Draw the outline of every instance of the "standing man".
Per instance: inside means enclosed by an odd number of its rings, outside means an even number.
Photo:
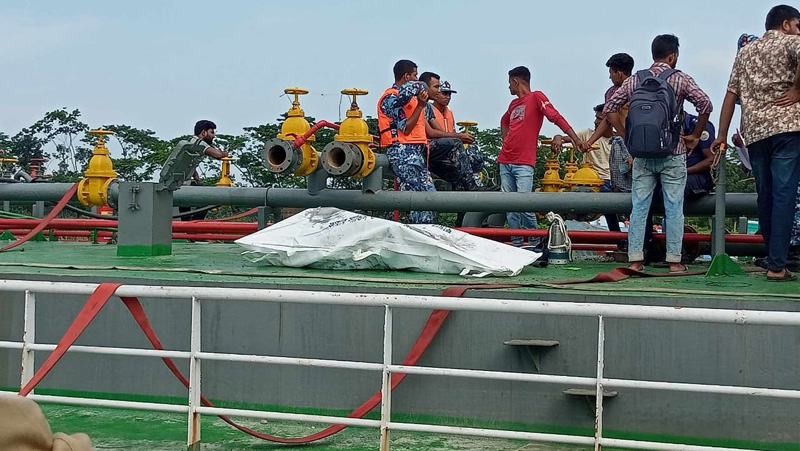
[[[630,192],[632,183],[632,171],[633,159],[630,155],[625,145],[623,132],[614,129],[607,119],[597,126],[591,137],[587,140],[588,148],[611,131],[609,165],[609,173],[612,190],[618,192]],[[603,100],[608,103],[614,94],[631,75],[634,67],[634,60],[628,53],[618,53],[611,56],[606,64],[612,85],[606,92]],[[620,108],[621,123],[625,123],[629,108],[627,103]]]
[[[499,155],[501,186],[502,192],[532,192],[534,172],[539,135],[545,117],[568,135],[579,147],[585,144],[575,133],[567,121],[553,106],[545,94],[540,91],[531,91],[530,81],[531,75],[528,68],[520,66],[509,71],[509,92],[517,98],[511,102],[507,111],[501,119],[501,133],[503,144]],[[507,212],[508,226],[513,229],[526,228],[535,229],[537,225],[535,214],[528,212]],[[517,247],[521,247],[525,240],[520,236],[512,236],[512,244]],[[535,246],[537,241],[529,238],[529,245]]]
[[[212,146],[215,136],[216,124],[209,120],[199,120],[194,127],[194,136],[178,142],[165,163],[160,174],[160,183],[173,191],[179,189],[181,185],[199,186],[202,182],[196,169],[205,155],[218,160],[228,157],[228,153]],[[207,214],[207,210],[190,215],[181,217],[181,221],[204,220]],[[184,213],[190,211],[193,207],[179,207],[179,212]],[[173,168],[176,163],[183,172],[179,173],[174,172]]]
[[[401,191],[436,191],[424,159],[427,151],[427,142],[425,108],[428,98],[427,86],[417,80],[417,65],[409,60],[400,60],[393,67],[395,83],[383,93],[378,102],[377,109],[380,138],[380,145],[385,148],[390,165],[399,182]],[[410,220],[414,223],[435,223],[433,211],[413,211]]]
[[[644,235],[648,214],[657,182],[661,181],[665,206],[665,222],[667,237],[667,259],[671,273],[683,273],[688,270],[681,262],[681,254],[684,224],[683,205],[687,172],[686,167],[686,154],[696,147],[706,126],[712,107],[711,101],[690,76],[675,70],[679,55],[679,39],[673,35],[658,35],[652,43],[651,50],[654,62],[648,70],[640,71],[626,80],[607,102],[604,110],[611,124],[626,137],[626,146],[633,155],[632,208],[629,231],[629,268],[639,271],[644,270]],[[665,111],[664,123],[656,125],[659,136],[653,141],[662,143],[658,149],[652,148],[649,134],[639,134],[645,120],[654,116],[648,115],[652,111]],[[694,134],[680,136],[683,102],[688,99],[697,109],[698,115]],[[625,104],[630,102],[636,91],[639,101],[637,105],[632,105],[627,119],[628,132],[622,121],[620,111]],[[667,157],[636,157],[636,153],[647,154],[654,151],[667,152]],[[657,89],[654,97],[649,89]]]
[[[800,175],[800,81],[800,36],[800,12],[792,6],[780,5],[770,9],[766,19],[764,36],[742,48],[735,59],[720,117],[719,135],[712,145],[716,149],[725,144],[736,102],[740,99],[742,107],[742,133],[747,146],[756,182],[760,228],[767,250],[767,281],[796,281],[796,276],[786,269],[786,263]]]

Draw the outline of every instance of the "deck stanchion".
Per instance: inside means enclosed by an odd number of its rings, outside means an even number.
[[[604,362],[604,318],[601,314],[598,318],[598,335],[597,358],[596,392],[595,425],[595,438],[594,447],[595,451],[601,451],[602,430],[603,424],[602,418],[603,412],[603,404],[604,390],[602,382],[603,378]]]
[[[392,374],[389,368],[392,363],[392,310],[390,306],[386,304],[385,309],[384,332],[383,355],[383,364],[381,394],[381,423],[380,430],[381,434],[380,451],[389,451],[390,447],[389,438],[389,431],[388,424],[391,420],[391,382]]]
[[[199,449],[201,437],[200,414],[197,409],[201,404],[201,364],[198,354],[201,350],[201,305],[200,300],[196,297],[192,296],[191,323],[190,367],[189,386],[188,438],[188,445],[191,450]]]
[[[35,317],[36,313],[35,306],[36,302],[35,297],[35,293],[27,289],[24,294],[24,321],[23,340],[22,357],[21,380],[20,388],[25,387],[33,377],[35,368],[34,351],[31,346],[35,344]],[[31,394],[35,393],[31,390]]]

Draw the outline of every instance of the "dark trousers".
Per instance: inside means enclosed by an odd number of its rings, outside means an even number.
[[[760,229],[768,252],[766,263],[769,270],[779,272],[785,268],[796,203],[798,182],[800,178],[800,131],[775,135],[750,144],[748,148],[755,178]]]
[[[431,173],[451,184],[453,191],[467,191],[478,190],[479,188],[474,178],[466,151],[461,140],[454,138],[437,138],[429,141],[429,155],[426,156]],[[465,212],[458,212],[455,225],[459,227],[462,225]]]

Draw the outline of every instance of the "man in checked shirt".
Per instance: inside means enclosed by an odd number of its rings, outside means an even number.
[[[629,255],[630,269],[643,270],[644,255],[643,251],[646,220],[651,203],[656,182],[660,180],[663,189],[665,208],[665,224],[667,235],[667,261],[670,266],[670,273],[684,273],[688,270],[681,262],[681,252],[684,226],[683,203],[687,175],[686,162],[686,154],[694,149],[698,144],[712,110],[712,104],[707,94],[702,91],[691,77],[681,72],[676,72],[666,80],[674,91],[680,110],[686,99],[695,106],[698,113],[697,124],[692,135],[682,136],[671,156],[663,158],[635,158],[633,166],[632,197],[633,208],[630,219],[629,236]],[[649,70],[654,76],[666,70],[676,67],[679,55],[679,39],[673,35],[659,35],[654,40],[651,47],[654,62]],[[619,112],[623,105],[627,104],[639,84],[639,75],[635,74],[627,79],[606,104],[604,110],[611,125],[624,136],[625,126],[622,122]]]

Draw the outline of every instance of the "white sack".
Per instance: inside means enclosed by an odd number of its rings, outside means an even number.
[[[347,270],[365,269],[404,270],[444,274],[512,276],[519,274],[525,266],[535,261],[541,254],[517,248],[438,225],[408,225],[333,208],[316,208],[306,210],[274,225],[235,241],[247,250],[242,254],[250,261],[276,266],[305,267],[320,269]]]

